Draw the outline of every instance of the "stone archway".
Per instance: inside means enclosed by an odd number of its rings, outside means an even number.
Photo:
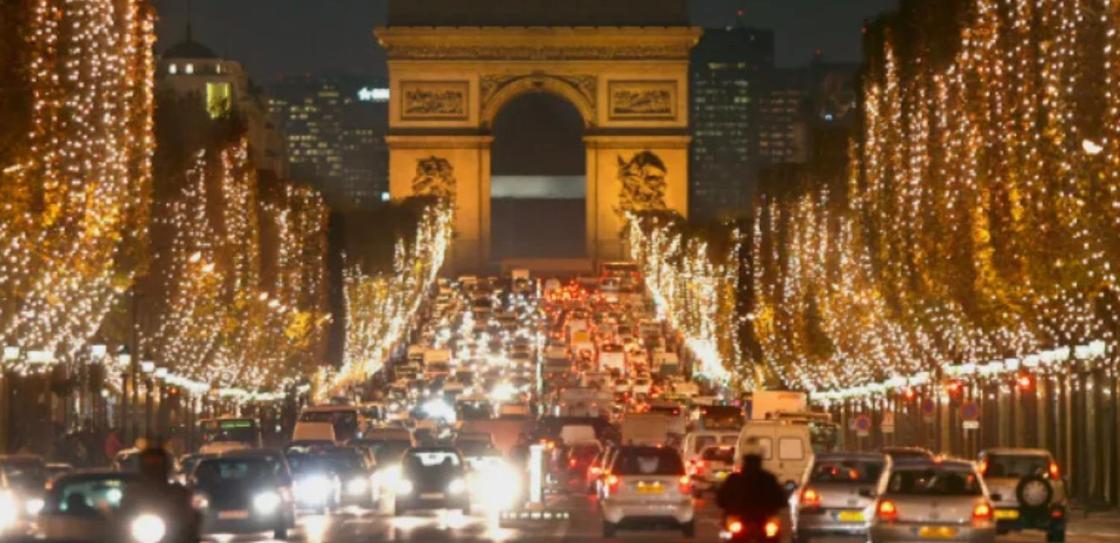
[[[684,25],[652,29],[620,26],[538,27],[468,26],[390,26],[377,29],[375,33],[388,54],[390,81],[390,192],[395,199],[426,191],[432,184],[424,172],[440,169],[442,185],[452,184],[456,211],[456,239],[451,264],[455,271],[480,270],[491,268],[490,152],[493,121],[505,104],[528,92],[546,92],[563,98],[577,108],[585,126],[587,206],[586,247],[592,263],[620,257],[623,214],[628,209],[669,209],[687,215],[688,157],[688,57],[701,31]]]

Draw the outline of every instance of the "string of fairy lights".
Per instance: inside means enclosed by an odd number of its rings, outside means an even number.
[[[1116,377],[1120,298],[1116,271],[1120,257],[1120,97],[1114,86],[1120,71],[1120,11],[1108,0],[972,0],[962,3],[955,17],[934,17],[928,3],[904,2],[899,19],[869,25],[868,40],[875,46],[863,79],[862,123],[851,149],[847,179],[817,179],[813,188],[795,196],[762,196],[756,204],[753,224],[747,236],[752,297],[746,314],[705,316],[677,306],[691,302],[682,291],[706,265],[699,253],[680,248],[702,243],[669,224],[652,225],[647,217],[630,223],[630,250],[657,279],[651,286],[688,335],[703,339],[706,329],[716,329],[723,343],[754,340],[759,352],[720,352],[725,368],[750,367],[770,384],[803,389],[826,401],[880,396],[923,388],[1060,375],[1092,369]],[[718,288],[732,288],[737,272],[734,266],[710,261]],[[750,320],[751,338],[734,338],[736,318]],[[946,52],[943,36],[960,36],[953,50]]]
[[[344,362],[338,371],[324,370],[319,374],[315,395],[322,397],[343,394],[351,388],[366,382],[381,368],[394,348],[401,342],[435,282],[446,257],[453,236],[453,207],[444,202],[433,202],[425,206],[415,226],[416,230],[411,242],[399,238],[395,244],[392,271],[378,274],[365,273],[357,266],[348,267],[344,272],[344,292],[346,320]]]
[[[145,1],[90,1],[36,0],[28,5],[26,72],[32,105],[25,151],[10,164],[0,164],[0,176],[5,200],[0,211],[0,286],[5,302],[0,305],[0,335],[9,347],[47,352],[65,361],[74,359],[116,303],[119,289],[131,282],[139,263],[135,251],[146,236],[147,207],[151,181],[151,160],[154,144],[151,133],[154,15]]]

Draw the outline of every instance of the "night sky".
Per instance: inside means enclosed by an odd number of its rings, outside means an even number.
[[[384,76],[384,58],[371,35],[373,27],[383,22],[386,0],[194,0],[194,39],[209,46],[221,55],[241,62],[256,81],[266,84],[285,74],[345,72],[373,76]],[[895,6],[898,0],[692,0],[694,24],[707,27],[733,25],[737,9],[746,8],[746,25],[776,29],[777,63],[792,67],[808,61],[815,50],[822,50],[827,60],[854,61],[860,58],[860,27],[863,20]],[[160,51],[184,38],[187,0],[153,0],[160,14],[158,47]]]

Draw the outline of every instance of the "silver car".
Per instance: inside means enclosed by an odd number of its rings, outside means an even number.
[[[821,453],[816,455],[800,481],[799,488],[790,498],[792,519],[796,543],[810,542],[814,537],[837,535],[852,536],[865,536],[871,507],[875,501],[870,497],[876,487],[887,461],[883,455],[875,453]]]
[[[603,521],[603,538],[613,538],[619,529],[646,529],[658,527],[680,530],[686,538],[695,537],[694,506],[691,493],[691,482],[685,471],[684,464],[677,450],[666,447],[642,446],[622,446],[616,453],[604,480],[606,489],[605,497],[601,502]]]
[[[976,543],[994,543],[996,535],[994,512],[988,491],[973,462],[936,458],[932,460],[925,459],[889,460],[878,485],[869,526],[869,542],[876,543],[916,542],[931,540]]]
[[[1068,491],[1059,466],[1050,453],[1043,449],[1007,448],[997,448],[982,451],[979,456],[980,471],[991,493],[999,533],[1026,530],[1039,530],[1047,533],[1047,542],[1061,542],[1065,540],[1066,518],[1068,514]]]

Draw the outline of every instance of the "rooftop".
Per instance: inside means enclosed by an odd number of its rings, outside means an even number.
[[[511,27],[546,26],[689,26],[687,0],[565,0],[561,2],[548,0],[389,0],[388,26],[488,26]]]

